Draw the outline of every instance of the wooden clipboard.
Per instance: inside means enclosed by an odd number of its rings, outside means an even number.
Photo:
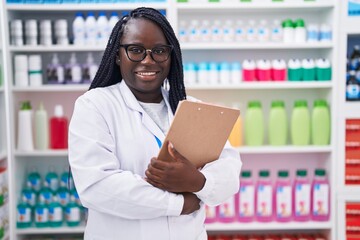
[[[186,100],[182,100],[179,104],[172,123],[158,155],[158,158],[162,160],[171,160],[172,158],[168,151],[168,142],[170,141],[178,152],[190,161],[197,167],[202,167],[207,163],[211,162],[218,159],[231,132],[236,121],[240,114],[240,110],[210,104],[201,102],[194,102]]]

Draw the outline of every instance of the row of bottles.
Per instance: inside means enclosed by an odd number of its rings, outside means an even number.
[[[67,226],[73,227],[80,225],[80,223],[86,219],[86,210],[82,206],[75,188],[73,184],[73,180],[69,172],[66,169],[59,177],[55,170],[51,168],[46,174],[43,181],[39,172],[35,168],[27,174],[25,184],[21,192],[21,196],[17,206],[17,228],[38,227],[61,227],[65,222]]]
[[[235,124],[229,138],[231,144],[235,147],[242,146],[242,133],[244,130],[245,144],[249,146],[262,146],[265,142],[265,129],[267,126],[268,138],[268,144],[272,146],[285,146],[288,142],[288,135],[290,135],[291,144],[299,146],[309,145],[311,143],[314,145],[326,145],[330,144],[330,136],[331,124],[330,111],[326,101],[321,99],[314,101],[314,106],[310,114],[310,111],[306,100],[299,100],[295,101],[291,114],[290,119],[288,119],[284,101],[272,101],[268,121],[266,125],[261,103],[260,101],[250,101],[245,114],[244,125],[242,127],[243,121],[241,116]]]
[[[235,21],[231,19],[222,20],[218,19],[211,21],[207,19],[200,20],[196,19],[189,20],[191,21],[181,20],[179,23],[179,31],[178,33],[180,42],[192,42],[196,43],[201,42],[247,42],[251,43],[256,42],[281,42],[288,43],[323,42],[330,42],[332,39],[332,29],[326,24],[310,24],[306,28],[304,19],[298,19],[294,20],[288,19],[281,21],[277,19],[269,24],[267,20],[263,19],[258,22],[251,19],[246,22],[239,20]]]
[[[32,151],[35,149],[39,150],[54,149],[66,149],[68,145],[68,119],[64,115],[63,107],[60,105],[56,105],[54,111],[54,115],[48,119],[48,115],[43,105],[41,103],[35,113],[35,117],[33,117],[33,113],[30,101],[26,101],[21,103],[21,107],[18,113],[18,128],[17,149],[21,151]]]
[[[255,234],[245,235],[241,234],[233,235],[224,235],[226,234],[212,235],[208,236],[208,240],[327,240],[327,239],[324,235],[319,233],[317,234],[305,234],[301,233],[303,234],[271,234],[261,235]]]
[[[353,49],[351,53],[352,54],[348,54],[347,63],[346,86],[346,100],[349,101],[360,101],[360,45],[354,45]]]
[[[266,170],[259,171],[259,176],[256,182],[251,178],[251,171],[243,171],[241,174],[240,188],[239,192],[225,202],[216,207],[206,206],[207,216],[206,223],[221,222],[250,222],[254,221],[265,222],[276,221],[281,222],[298,221],[302,222],[311,220],[318,221],[328,221],[330,216],[330,187],[324,169],[316,169],[314,178],[311,183],[307,175],[307,170],[301,169],[296,171],[296,178],[292,181],[289,176],[289,171],[285,170],[278,171],[278,176],[274,185],[270,177],[270,171]]]
[[[98,65],[96,64],[92,53],[88,53],[84,64],[80,64],[75,53],[71,53],[67,64],[60,63],[58,56],[56,53],[52,55],[51,62],[46,67],[46,81],[43,80],[44,72],[42,66],[42,59],[41,55],[29,55],[29,56],[21,54],[14,56],[14,84],[18,87],[27,87],[25,86],[38,87],[47,84],[90,84],[94,78],[98,69]]]

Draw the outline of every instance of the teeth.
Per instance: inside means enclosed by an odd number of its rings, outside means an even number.
[[[157,73],[155,72],[138,72],[139,75],[147,76],[154,75]]]

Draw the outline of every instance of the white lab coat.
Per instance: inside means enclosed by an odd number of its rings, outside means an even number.
[[[89,211],[87,224],[84,239],[89,240],[202,240],[207,239],[206,232],[204,225],[205,213],[204,203],[211,205],[217,205],[224,201],[239,190],[239,175],[242,164],[238,152],[227,145],[218,160],[206,165],[201,171],[206,179],[205,187],[195,194],[202,200],[201,209],[189,215],[180,215],[184,201],[183,196],[155,188],[144,180],[145,172],[151,158],[157,156],[159,149],[155,136],[163,142],[165,136],[156,124],[142,108],[124,81],[112,86],[90,90],[77,99],[69,129],[69,160],[76,188],[82,203]],[[168,109],[170,123],[173,116],[168,100],[168,92],[162,89],[162,93]]]

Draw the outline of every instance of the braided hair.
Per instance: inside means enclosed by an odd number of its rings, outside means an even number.
[[[176,111],[179,101],[186,99],[186,94],[183,77],[183,73],[182,56],[179,43],[171,26],[167,19],[158,11],[155,9],[142,7],[132,10],[129,14],[122,17],[122,19],[117,22],[113,29],[97,72],[93,80],[89,89],[100,87],[104,87],[116,84],[122,80],[120,69],[115,60],[119,50],[120,40],[124,33],[124,30],[126,25],[130,19],[145,18],[157,24],[162,30],[169,44],[173,46],[173,50],[171,54],[171,61],[170,70],[167,78],[170,86],[169,93],[169,101],[173,114]]]

